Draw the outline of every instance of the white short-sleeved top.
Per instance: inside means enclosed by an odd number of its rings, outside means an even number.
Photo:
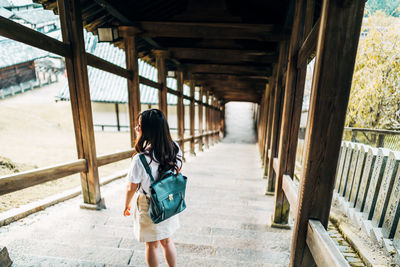
[[[144,194],[143,189],[149,196],[151,182],[150,178],[145,169],[139,157],[140,154],[138,152],[133,158],[130,165],[127,176],[128,181],[137,184],[141,184],[140,191]],[[153,178],[157,180],[159,176],[158,169],[159,163],[154,160],[151,161],[151,157],[145,154],[146,159],[149,164]],[[179,149],[178,158],[182,160],[182,152],[178,144],[175,142]],[[180,168],[183,162],[178,160],[178,167]]]

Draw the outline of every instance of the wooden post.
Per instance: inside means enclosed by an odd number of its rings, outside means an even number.
[[[285,174],[287,161],[290,133],[290,128],[294,115],[300,120],[301,109],[299,114],[293,114],[293,108],[296,93],[296,89],[303,91],[304,89],[304,83],[302,88],[296,88],[297,70],[297,55],[301,45],[301,38],[300,33],[303,20],[303,5],[304,1],[300,0],[295,2],[296,4],[289,51],[288,60],[287,76],[286,77],[284,101],[283,108],[282,119],[279,142],[278,163],[279,161],[278,169],[276,174],[275,197],[273,220],[273,224],[285,225],[288,223],[289,213],[289,203],[282,188],[283,176]],[[297,136],[292,136],[292,138],[297,138]]]
[[[127,68],[132,74],[132,78],[128,80],[128,101],[129,119],[130,131],[131,147],[135,147],[136,136],[136,132],[135,128],[138,121],[136,121],[141,109],[140,99],[139,78],[138,60],[137,56],[136,45],[134,36],[124,36],[124,40],[126,59],[126,64]]]
[[[120,125],[119,114],[119,110],[118,103],[115,103],[116,120],[117,122],[117,131],[120,131]]]
[[[177,105],[177,117],[178,123],[177,121],[178,131],[178,139],[182,141],[180,143],[183,159],[184,157],[184,141],[183,143],[184,135],[184,116],[183,95],[183,83],[184,85],[183,76],[183,72],[181,71],[177,71],[177,79],[176,77],[177,83],[178,98]]]
[[[100,209],[105,207],[101,197],[97,161],[90,96],[87,67],[87,62],[83,34],[83,28],[81,18],[80,1],[76,0],[58,0],[58,5],[63,41],[70,44],[72,54],[72,58],[65,58],[73,117],[74,126],[77,149],[79,159],[86,159],[87,163],[87,170],[81,173],[81,179],[82,191],[84,202],[81,206],[87,208]]]
[[[214,108],[213,110],[214,102],[214,97],[210,92],[209,99],[210,97],[209,103],[210,107],[209,108],[209,130],[210,132],[214,131]],[[210,136],[209,137],[209,143],[212,147],[213,146],[215,142],[214,142],[215,140],[213,135],[212,135]]]
[[[208,90],[206,90],[205,96],[206,94],[205,109],[205,131],[207,134],[207,136],[205,138],[205,146],[207,150],[209,147],[209,136],[208,134],[210,130],[209,117],[209,109],[210,111],[208,104],[209,106],[209,98],[210,94]]]
[[[203,134],[203,107],[204,109],[203,100],[203,95],[204,93],[202,85],[199,90],[199,100],[200,100],[198,105],[199,111],[198,113],[199,117],[199,135],[202,136]],[[199,151],[203,151],[203,137],[200,137],[199,140]]]
[[[222,136],[225,137],[225,112],[226,108],[225,110],[226,106],[225,103],[222,103],[221,118],[221,124]]]
[[[313,260],[306,243],[308,220],[312,218],[320,221],[325,228],[327,227],[335,181],[335,174],[345,119],[346,109],[350,92],[351,84],[365,1],[340,1],[328,0],[323,2],[313,79],[311,94],[309,116],[306,133],[304,161],[302,171],[302,178],[299,192],[297,213],[292,241],[291,266],[313,266]]]
[[[264,157],[264,165],[263,163],[264,169],[264,179],[268,179],[269,169],[269,163],[268,165],[269,159],[269,152],[271,147],[270,143],[271,137],[272,128],[273,114],[274,107],[275,91],[276,87],[272,86],[274,83],[274,76],[273,74],[271,83],[269,86],[269,91],[268,112],[268,116],[266,124],[267,129],[266,130],[265,146]],[[268,194],[268,189],[267,192]]]
[[[158,82],[160,85],[159,92],[159,108],[164,114],[166,118],[168,118],[167,109],[167,92],[166,73],[165,58],[167,57],[168,53],[168,51],[164,50],[153,50],[153,52],[156,58],[156,65],[158,72]]]
[[[190,82],[190,98],[191,96],[190,105],[190,135],[192,139],[191,138],[190,145],[190,152],[192,155],[196,155],[195,152],[195,138],[194,140],[195,132],[195,103],[194,99],[195,91],[195,84],[193,80],[191,81]]]
[[[281,106],[283,95],[284,88],[282,85],[282,75],[283,67],[285,63],[286,53],[286,42],[281,42],[279,60],[278,64],[275,78],[274,83],[275,90],[276,90],[274,102],[274,107],[272,121],[270,141],[271,156],[269,157],[268,168],[268,177],[267,194],[274,194],[275,188],[275,182],[276,174],[273,167],[274,158],[278,156],[279,139],[279,135],[281,116]]]

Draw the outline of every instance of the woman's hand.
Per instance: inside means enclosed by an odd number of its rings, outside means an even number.
[[[130,208],[131,209],[130,205],[125,207],[123,215],[126,216],[130,216],[131,214]]]

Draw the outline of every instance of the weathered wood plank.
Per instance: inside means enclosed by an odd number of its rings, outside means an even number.
[[[102,155],[99,155],[97,158],[98,166],[101,166],[116,162],[122,160],[132,157],[135,152],[134,148],[131,148],[131,149],[120,151],[114,153]]]
[[[302,169],[298,208],[292,241],[290,266],[310,266],[315,263],[306,245],[306,236],[309,218],[318,219],[325,228],[328,222],[335,180],[335,174],[344,125],[347,105],[349,97],[353,72],[365,1],[329,1],[323,3],[312,86],[310,100],[310,106],[306,132],[304,161]]]
[[[8,251],[6,247],[0,246],[0,266],[5,267],[9,267],[12,263],[11,259],[10,259]]]
[[[72,54],[70,45],[59,41],[44,34],[34,30],[15,22],[0,16],[0,35],[13,40],[35,47],[67,58],[71,58]]]
[[[209,102],[210,94],[209,90],[205,89],[205,104],[206,102],[207,106],[205,106],[205,128],[206,132],[209,132],[210,130],[210,112],[209,107],[210,103]],[[208,149],[210,145],[210,139],[208,134],[205,138],[205,148]]]
[[[363,176],[363,172],[365,165],[365,160],[367,151],[365,145],[359,144],[359,153],[357,161],[355,174],[354,177],[353,186],[350,194],[349,201],[350,202],[352,207],[355,207],[356,202],[358,198],[361,181],[361,179]]]
[[[400,208],[400,169],[399,167],[395,175],[395,179],[392,188],[388,204],[387,205],[387,209],[384,218],[382,227],[382,231],[384,238],[394,238],[394,242],[397,246],[399,243],[399,239],[394,237],[396,232],[400,231],[399,230]],[[399,159],[397,154],[396,158]],[[396,230],[397,227],[397,231]]]
[[[329,236],[321,222],[317,220],[309,220],[308,225],[306,242],[311,252],[317,266],[324,266],[335,267],[333,266],[341,267],[350,266],[335,244]]]
[[[290,209],[293,214],[296,214],[297,208],[298,189],[295,185],[292,178],[288,175],[283,175],[282,188],[288,201],[290,205]]]
[[[0,177],[0,195],[9,193],[29,187],[49,181],[55,180],[66,176],[86,171],[86,159],[80,159],[70,162],[32,170],[18,173],[10,175]]]
[[[70,95],[73,117],[78,156],[79,159],[86,159],[87,163],[87,172],[81,172],[81,181],[84,203],[96,205],[101,202],[100,185],[99,180],[93,124],[89,85],[87,66],[87,58],[85,50],[82,24],[80,10],[80,2],[77,0],[57,0],[60,18],[61,30],[64,42],[68,42],[71,46],[72,54],[72,58],[66,58],[66,65]]]
[[[315,51],[316,48],[319,31],[320,25],[320,20],[318,20],[316,24],[313,27],[311,31],[307,37],[305,39],[299,51],[298,56],[298,61],[297,63],[299,67],[303,65],[309,63],[307,62]]]

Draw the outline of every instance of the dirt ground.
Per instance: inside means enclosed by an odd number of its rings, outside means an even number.
[[[0,176],[22,171],[68,162],[77,158],[70,101],[56,101],[55,95],[66,83],[66,79],[60,76],[60,82],[4,99],[0,99]],[[49,196],[80,185],[79,173],[77,174],[5,195],[0,196],[0,212],[22,205],[41,198]],[[98,155],[115,152],[119,150],[129,149],[130,145],[128,132],[95,132],[96,151]],[[128,167],[129,159],[98,168],[100,176],[103,177]]]

